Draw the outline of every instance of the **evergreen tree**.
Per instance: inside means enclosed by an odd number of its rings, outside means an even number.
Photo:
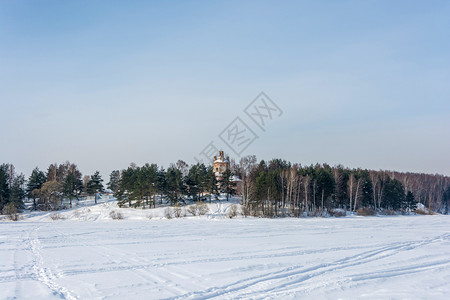
[[[364,170],[360,172],[359,177],[361,180],[361,198],[360,202],[362,207],[373,207],[373,187],[372,182],[370,178],[368,170]]]
[[[149,202],[151,199],[155,208],[156,203],[155,202],[155,197],[157,193],[158,169],[158,165],[154,164],[149,165],[147,162],[144,166],[139,169],[138,177],[138,182],[136,188],[139,189],[135,192],[139,195],[137,200],[137,207],[142,203],[146,203],[150,206]]]
[[[0,166],[0,211],[2,210],[5,205],[9,202],[10,194],[9,177],[8,170],[9,168],[7,164],[3,164],[1,165]]]
[[[194,201],[199,200],[200,195],[203,191],[206,184],[207,176],[207,171],[205,165],[200,163],[191,166],[185,179],[187,191],[189,196],[191,196]]]
[[[270,205],[270,209],[267,215],[271,217],[278,215],[278,211],[281,205],[281,191],[282,187],[279,181],[280,169],[270,169],[270,167],[266,175],[267,200],[267,204]],[[285,168],[286,166],[281,167]]]
[[[2,164],[0,167],[0,212],[3,208],[3,207],[11,203],[18,209],[25,207],[23,201],[26,195],[25,188],[25,179],[24,174],[16,175],[14,165],[10,164]]]
[[[410,191],[408,191],[404,202],[402,206],[402,209],[406,211],[412,211],[416,209],[417,207],[417,203],[415,199],[414,194]]]
[[[18,209],[23,209],[24,207],[24,203],[23,201],[26,195],[25,184],[25,177],[23,174],[19,174],[21,175],[14,176],[13,182],[12,184],[10,197],[9,202],[14,204],[14,206]]]
[[[260,205],[263,212],[264,213],[265,211],[265,202],[267,198],[267,185],[266,180],[267,174],[266,170],[265,170],[260,167],[260,169],[257,173],[254,186],[255,188],[253,200],[249,202],[255,211]]]
[[[405,195],[404,188],[401,182],[395,179],[388,178],[384,186],[383,197],[383,202],[382,204],[384,208],[396,210],[400,209],[405,199]]]
[[[162,169],[158,170],[157,177],[157,182],[156,187],[157,185],[157,190],[160,196],[160,202],[162,205],[163,197],[166,193],[167,195],[167,187],[168,189],[167,183],[166,172],[163,167]]]
[[[172,166],[167,169],[166,175],[167,181],[167,196],[172,205],[176,204],[181,198],[181,196],[184,190],[183,178],[182,174],[180,170],[173,166]]]
[[[102,183],[103,181],[99,173],[99,171],[96,171],[91,177],[87,184],[87,190],[88,194],[94,195],[95,200],[95,204],[97,204],[97,194],[102,192],[104,191],[104,187]]]
[[[127,201],[129,207],[131,207],[131,203],[134,199],[135,195],[134,191],[136,190],[137,176],[136,165],[130,165],[129,167],[121,172],[121,178],[119,182],[119,187],[114,195],[118,200],[118,205],[123,206]]]
[[[448,210],[450,199],[450,186],[448,186],[444,191],[443,197],[442,212],[444,214],[448,214]]]
[[[38,167],[36,167],[32,172],[28,180],[26,190],[28,198],[32,198],[33,200],[33,206],[36,211],[37,207],[36,196],[36,192],[41,189],[42,185],[46,182],[46,176],[44,172],[40,171]],[[34,193],[32,192],[35,191]]]
[[[323,209],[325,205],[333,193],[335,188],[335,182],[332,174],[330,170],[326,170],[325,168],[318,168],[315,173],[313,180],[316,180],[317,188],[318,191],[317,196],[320,197],[321,201],[321,208]]]
[[[72,164],[71,164],[67,172],[67,174],[63,180],[62,188],[63,190],[63,195],[68,198],[69,198],[70,202],[70,208],[72,208],[72,199],[75,198],[77,199],[83,188],[82,179],[81,180],[82,175],[80,171],[78,169],[76,165]]]
[[[120,176],[120,172],[119,170],[115,170],[111,172],[110,176],[110,180],[107,185],[107,188],[114,192],[112,193],[116,193],[119,188]]]
[[[208,166],[207,169],[205,185],[204,190],[208,192],[209,198],[210,204],[211,202],[213,194],[216,198],[220,195],[219,194],[218,183],[214,170],[212,166]]]
[[[226,200],[228,201],[230,196],[231,196],[234,194],[235,190],[234,188],[235,184],[232,180],[232,174],[230,170],[229,169],[222,173],[222,177],[220,181],[220,187],[222,192],[226,193]]]
[[[349,175],[350,177],[349,171],[342,166],[341,167],[340,165],[335,168],[334,172],[335,182],[336,183],[335,188],[335,192],[336,206],[334,207],[340,207],[340,208],[344,207],[344,206],[349,198],[348,192],[347,183],[349,180]]]

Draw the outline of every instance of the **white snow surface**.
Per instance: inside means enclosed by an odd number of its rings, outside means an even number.
[[[164,219],[164,209],[119,209],[114,201],[95,205],[81,207],[59,213],[67,219],[54,221],[49,217],[51,213],[29,213],[19,222],[0,221],[0,299],[273,299],[447,299],[450,292],[450,217],[441,215],[427,216],[352,217],[338,218],[288,218],[282,219],[240,218],[228,219],[225,215],[230,203],[210,204],[210,212],[207,216]],[[112,210],[123,213],[124,220],[112,220],[108,214]]]

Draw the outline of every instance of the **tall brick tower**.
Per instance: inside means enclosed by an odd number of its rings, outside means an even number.
[[[217,179],[220,180],[222,177],[223,172],[224,172],[230,168],[230,164],[229,157],[230,156],[224,157],[224,153],[223,151],[219,151],[219,157],[215,156],[214,155],[213,165],[214,171]]]

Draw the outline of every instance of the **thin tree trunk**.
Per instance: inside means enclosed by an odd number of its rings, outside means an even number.
[[[321,205],[321,207],[322,211],[324,207],[324,189],[322,189]]]
[[[354,207],[353,211],[356,211],[356,207],[358,198],[359,195],[358,195],[360,183],[361,181],[361,180],[360,178],[357,182],[357,185],[355,194]]]

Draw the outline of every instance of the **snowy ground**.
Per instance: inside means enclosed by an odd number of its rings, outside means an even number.
[[[288,298],[329,299],[447,299],[450,292],[450,216],[416,216],[274,219],[239,218],[230,220],[221,216],[227,207],[217,203],[215,212],[208,216],[165,220],[157,209],[151,219],[147,218],[150,210],[123,210],[126,220],[112,220],[108,217],[110,209],[116,209],[114,201],[91,207],[82,207],[64,213],[67,220],[52,221],[48,214],[38,213],[29,215],[19,222],[0,222],[0,299],[203,299],[208,298],[233,299]]]

